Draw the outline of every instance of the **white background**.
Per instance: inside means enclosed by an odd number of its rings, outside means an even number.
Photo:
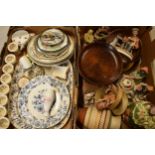
[[[95,1],[87,0],[54,0],[56,1],[48,0],[39,1],[25,0],[6,0],[0,2],[0,26],[18,26],[48,25],[52,25],[56,26],[60,25],[65,26],[76,26],[74,25],[82,26],[96,25],[109,26],[113,25],[116,26],[125,25],[127,26],[132,25],[140,26],[144,25],[151,26],[155,25],[155,6],[151,0],[144,1],[126,0],[93,0]],[[105,155],[109,154],[118,155],[135,154],[139,155],[144,153],[149,155],[154,154],[155,136],[155,130],[0,130],[0,155],[33,155],[52,155],[63,154],[72,155],[76,154],[81,155]]]

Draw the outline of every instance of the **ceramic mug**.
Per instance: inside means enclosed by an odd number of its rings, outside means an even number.
[[[27,56],[22,56],[19,61],[20,64],[23,68],[24,69],[26,70],[32,67],[32,63],[31,62]]]

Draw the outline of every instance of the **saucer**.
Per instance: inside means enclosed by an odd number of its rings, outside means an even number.
[[[69,109],[70,103],[70,95],[67,88],[66,88],[65,84],[62,83],[56,79],[53,78],[49,76],[38,76],[30,81],[24,88],[22,88],[19,94],[18,101],[18,109],[20,117],[21,117],[25,120],[26,124],[30,124],[32,127],[33,128],[50,128],[61,122],[67,114]],[[56,100],[54,104],[51,108],[51,111],[49,116],[45,116],[42,112],[43,112],[44,103],[43,100],[45,97],[43,92],[51,89],[54,89],[56,93]],[[33,109],[35,104],[39,104],[40,110],[40,112]],[[31,99],[36,98],[38,102],[34,102],[36,101]]]

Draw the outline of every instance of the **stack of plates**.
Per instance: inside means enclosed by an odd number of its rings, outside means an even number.
[[[68,59],[72,56],[74,49],[74,40],[71,36],[67,35],[63,32],[61,30],[55,29],[51,29],[44,31],[42,34],[34,36],[30,41],[27,48],[29,58],[35,63],[41,66],[45,66],[48,67],[52,65],[52,64],[56,64],[61,63]]]

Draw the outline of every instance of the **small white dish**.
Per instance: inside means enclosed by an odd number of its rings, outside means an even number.
[[[0,106],[0,118],[6,116],[7,115],[7,111],[5,107],[5,106]]]
[[[11,64],[6,64],[2,67],[2,71],[5,73],[12,74],[14,70],[14,66]]]
[[[10,84],[12,79],[11,75],[6,73],[5,73],[1,75],[0,79],[1,83],[6,84]]]
[[[8,99],[7,95],[1,94],[0,97],[0,106],[4,106],[8,103]]]
[[[23,68],[24,69],[26,70],[31,68],[32,66],[32,64],[30,60],[27,56],[22,56],[19,61],[20,64]]]
[[[3,94],[4,95],[8,94],[10,89],[9,86],[10,85],[5,84],[1,84],[0,87],[0,95]]]
[[[8,54],[5,58],[5,63],[11,64],[15,64],[16,62],[16,56],[13,54]]]
[[[1,117],[0,120],[0,129],[5,129],[9,128],[10,122],[10,120],[9,119],[5,117]]]

